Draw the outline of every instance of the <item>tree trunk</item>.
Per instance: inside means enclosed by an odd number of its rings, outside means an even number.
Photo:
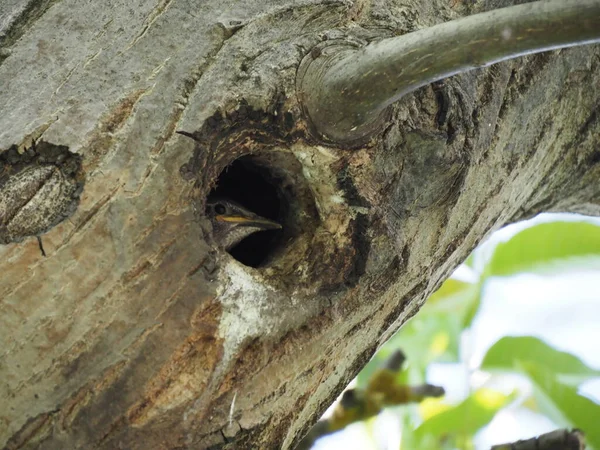
[[[410,93],[388,111],[382,131],[358,149],[325,144],[311,134],[296,93],[296,72],[303,58],[323,39],[342,39],[362,43],[399,35],[466,15],[513,4],[504,0],[262,0],[148,1],[0,0],[0,159],[0,218],[9,224],[0,230],[0,369],[0,447],[57,449],[292,448],[380,345],[397,330],[486,235],[504,225],[544,211],[570,211],[600,216],[600,46],[585,46],[524,57],[450,78]],[[284,228],[231,255],[217,248],[203,207],[210,191],[242,197],[283,224]],[[40,235],[46,256],[41,255],[36,236]]]

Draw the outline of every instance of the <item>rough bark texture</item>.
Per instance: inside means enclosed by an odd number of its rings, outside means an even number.
[[[47,257],[41,256],[35,237],[0,246],[0,447],[57,449],[76,448],[291,448],[375,351],[419,306],[486,235],[500,226],[545,211],[574,211],[600,216],[600,47],[589,46],[526,57],[482,69],[423,88],[394,105],[382,132],[363,147],[351,150],[322,145],[308,134],[295,91],[296,70],[303,57],[323,39],[338,38],[366,41],[408,32],[467,14],[505,6],[511,1],[409,0],[150,1],[0,0],[0,149],[27,149],[33,140],[65,147],[82,158],[83,191],[76,212],[42,236]],[[286,206],[282,219],[287,230],[264,268],[248,268],[215,247],[202,207],[220,172],[239,156],[248,155],[265,170]],[[15,175],[4,165],[4,185]],[[179,129],[193,134],[196,140],[174,133]]]

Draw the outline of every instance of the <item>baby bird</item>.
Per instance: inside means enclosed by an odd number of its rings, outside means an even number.
[[[216,198],[207,200],[206,210],[206,214],[213,226],[213,236],[218,245],[228,251],[230,250],[247,237],[256,232],[267,230],[281,229],[283,227],[276,222],[258,215],[238,204],[230,200],[221,198]]]

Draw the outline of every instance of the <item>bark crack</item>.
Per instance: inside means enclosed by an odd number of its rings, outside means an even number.
[[[157,140],[150,153],[154,157],[161,154],[165,145],[173,136],[178,128],[177,126],[180,121],[187,106],[190,97],[204,74],[214,63],[227,41],[237,33],[245,24],[228,29],[223,24],[219,23],[214,25],[221,30],[223,37],[213,50],[210,52],[196,68],[192,70],[190,75],[184,79],[180,97],[175,103],[168,121],[161,136]],[[154,170],[159,166],[155,164],[145,176],[144,181],[151,176]],[[158,66],[153,73],[160,71],[166,62],[166,60],[162,66]]]
[[[3,62],[10,54],[9,48],[15,43],[44,15],[47,10],[55,4],[62,0],[30,0],[28,4],[24,7],[20,13],[8,27],[6,31],[0,33],[0,67]]]
[[[143,38],[158,18],[168,10],[173,0],[160,0],[150,13],[146,18],[142,26],[142,30],[138,34],[130,43],[125,50],[126,51],[130,50],[133,46]]]
[[[52,102],[53,98],[57,95],[60,90],[68,81],[76,70],[80,65],[81,63],[79,62],[69,71],[62,82],[61,82],[52,95],[49,101],[50,102]]]
[[[56,250],[57,250],[69,243],[72,237],[84,228],[97,214],[103,207],[111,201],[121,187],[122,186],[118,185],[107,195],[102,198],[91,207],[87,212],[88,213],[83,214],[81,219],[78,223],[74,224],[74,228],[68,235],[62,243],[58,246]]]
[[[56,409],[39,414],[35,417],[29,419],[7,442],[4,448],[7,450],[17,450],[24,447],[39,435],[45,431],[47,432],[51,432],[52,423],[55,419],[55,415],[60,412],[60,409]]]

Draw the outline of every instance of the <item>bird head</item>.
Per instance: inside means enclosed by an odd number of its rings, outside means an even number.
[[[252,234],[259,231],[281,229],[282,227],[279,223],[265,218],[230,200],[220,198],[218,199],[208,199],[206,207],[206,214],[213,226],[213,236],[218,245],[226,250],[230,250],[241,241]]]

